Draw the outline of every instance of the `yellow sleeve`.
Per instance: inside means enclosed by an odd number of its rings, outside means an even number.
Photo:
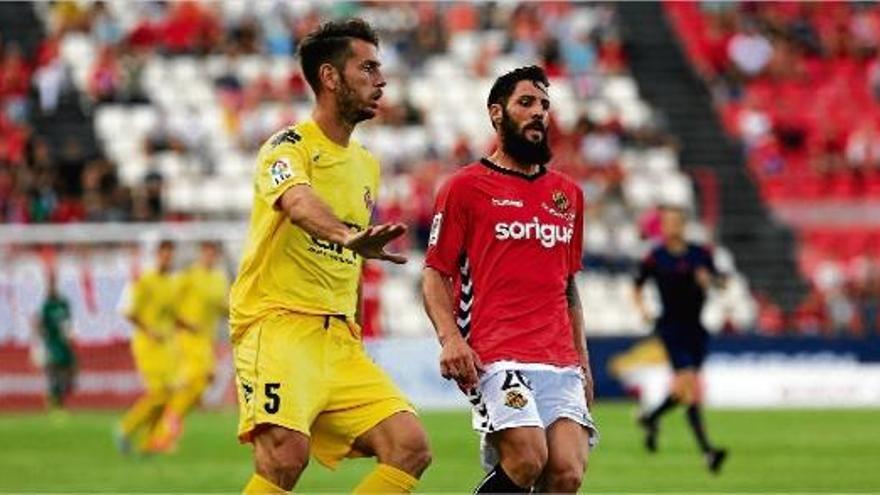
[[[255,178],[256,196],[265,201],[270,206],[274,207],[277,200],[286,190],[295,185],[310,185],[311,164],[307,146],[300,134],[294,128],[289,128],[275,135],[264,147],[258,157],[257,173]]]
[[[190,298],[191,291],[195,289],[190,282],[192,277],[190,270],[186,270],[177,274],[174,286],[175,297],[174,298],[174,311],[175,317],[187,323],[190,323],[187,313],[187,308]]]
[[[381,190],[381,182],[380,178],[381,174],[381,166],[379,161],[373,154],[368,151],[366,151],[369,163],[371,164],[370,171],[370,187],[369,212],[370,216],[369,223],[373,223],[375,219],[376,206],[378,203]]]
[[[147,287],[148,283],[148,276],[141,276],[131,285],[130,302],[126,312],[126,316],[132,316],[140,319],[150,292]]]

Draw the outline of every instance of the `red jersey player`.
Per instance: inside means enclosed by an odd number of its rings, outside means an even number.
[[[483,461],[488,473],[477,488],[476,493],[512,493],[532,490],[575,493],[581,485],[590,443],[596,442],[597,434],[588,407],[592,399],[592,382],[583,328],[583,316],[574,277],[581,265],[583,198],[580,188],[563,174],[544,168],[552,156],[546,139],[549,114],[548,80],[542,69],[531,65],[498,77],[488,97],[488,112],[501,144],[493,155],[462,168],[446,182],[437,197],[424,274],[423,288],[425,305],[442,345],[441,370],[444,377],[455,379],[473,404],[473,427],[483,434]]]

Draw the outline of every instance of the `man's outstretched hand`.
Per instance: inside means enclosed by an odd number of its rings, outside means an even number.
[[[377,259],[389,261],[398,264],[404,264],[408,259],[404,256],[399,254],[387,252],[385,249],[388,243],[401,236],[407,231],[407,227],[403,224],[399,223],[390,223],[386,224],[373,225],[362,231],[350,234],[343,247],[350,249],[366,259]]]

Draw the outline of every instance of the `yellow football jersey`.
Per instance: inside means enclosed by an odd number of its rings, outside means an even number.
[[[188,324],[196,327],[196,333],[203,337],[210,338],[214,337],[219,320],[226,312],[229,284],[227,276],[222,269],[217,268],[211,269],[195,264],[180,274],[180,296],[177,302],[177,317]]]
[[[130,301],[126,314],[135,316],[141,323],[154,331],[166,336],[172,335],[175,327],[175,306],[178,294],[178,280],[175,274],[167,273],[161,273],[156,270],[149,270],[141,275],[131,288]]]
[[[254,180],[254,199],[247,242],[230,297],[230,319],[233,340],[241,336],[247,327],[261,317],[280,311],[290,311],[308,314],[339,314],[353,317],[356,311],[357,293],[362,261],[355,253],[336,244],[315,238],[288,220],[286,214],[274,208],[276,201],[290,187],[303,184],[310,185],[315,193],[328,205],[339,219],[356,231],[368,227],[378,187],[380,170],[379,162],[353,138],[346,148],[332,142],[312,120],[281,130],[265,143],[259,152]]]

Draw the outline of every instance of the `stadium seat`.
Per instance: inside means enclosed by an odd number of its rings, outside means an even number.
[[[604,79],[602,90],[602,96],[606,99],[616,104],[626,103],[638,100],[638,90],[635,82],[631,77],[625,76],[612,76]]]

